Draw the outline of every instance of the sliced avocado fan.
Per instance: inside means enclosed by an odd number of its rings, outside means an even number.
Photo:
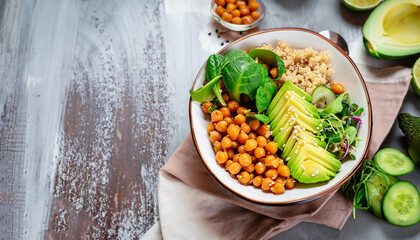
[[[282,152],[282,158],[286,161],[292,176],[302,183],[313,183],[327,181],[335,176],[341,166],[341,162],[331,153],[324,149],[327,144],[316,135],[322,130],[322,121],[315,106],[310,103],[310,99],[306,93],[292,83],[288,81],[283,84],[266,111],[270,121],[270,128],[275,141]]]

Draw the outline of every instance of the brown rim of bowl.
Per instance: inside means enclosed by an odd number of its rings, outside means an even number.
[[[196,139],[192,119],[191,110],[193,101],[190,96],[189,109],[190,127],[194,144],[198,152],[203,163],[214,178],[225,188],[239,196],[247,200],[257,203],[267,205],[293,205],[300,204],[312,201],[324,196],[325,196],[341,187],[361,166],[368,153],[371,142],[372,124],[373,124],[371,103],[368,91],[364,80],[359,70],[351,58],[339,47],[329,39],[313,31],[307,29],[286,27],[284,28],[277,28],[264,30],[253,33],[236,40],[220,50],[217,53],[221,54],[233,45],[246,39],[254,36],[270,32],[285,31],[298,31],[312,34],[326,41],[339,51],[342,55],[346,57],[353,67],[359,78],[363,87],[369,111],[367,111],[369,123],[368,124],[368,137],[366,146],[362,155],[363,157],[355,167],[340,181],[336,185],[317,194],[301,198],[293,201],[267,202],[258,201],[247,197],[230,188],[217,178],[213,171],[209,168],[204,160]],[[191,89],[192,91],[197,84],[198,80],[205,68],[206,63],[205,61],[196,77]]]

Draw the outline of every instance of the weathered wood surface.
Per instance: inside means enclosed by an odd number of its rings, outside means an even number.
[[[0,2],[0,230],[0,239],[133,239],[141,237],[157,219],[157,172],[189,132],[188,117],[188,91],[196,74],[207,57],[231,41],[245,34],[226,32],[210,18],[207,0],[159,1],[126,0],[122,1],[22,1],[6,0]],[[307,28],[317,31],[328,29],[339,32],[350,42],[361,37],[361,26],[369,14],[351,12],[336,0],[324,1],[301,1],[266,1],[268,15],[259,29],[290,26]],[[320,236],[350,237],[358,225],[349,224],[349,234],[341,235],[323,226],[304,225]],[[416,111],[411,105],[411,94],[406,107],[409,111]],[[370,215],[361,215],[369,220]]]

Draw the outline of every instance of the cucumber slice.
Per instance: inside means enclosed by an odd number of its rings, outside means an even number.
[[[321,109],[325,109],[327,105],[336,99],[336,96],[334,92],[329,88],[323,85],[319,85],[321,86],[316,87],[312,93],[312,104],[316,106],[317,108]]]
[[[390,176],[388,174],[389,184],[387,184],[385,178],[379,174],[373,173],[368,179],[366,182],[365,187],[365,193],[367,201],[369,208],[375,216],[382,218],[382,201],[385,194],[389,187],[394,183],[399,181],[398,177]]]
[[[412,184],[408,182],[404,181],[400,181],[395,183],[389,188],[384,197],[382,205],[383,213],[386,219],[392,224],[398,226],[412,226],[420,221],[420,194],[417,188]]]
[[[388,175],[397,176],[403,175],[409,173],[414,170],[415,166],[413,162],[409,157],[399,150],[394,148],[384,148],[377,152],[374,157],[374,161],[379,169]]]

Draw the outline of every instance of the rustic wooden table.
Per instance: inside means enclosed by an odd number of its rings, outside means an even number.
[[[188,115],[189,89],[196,74],[207,57],[231,41],[250,32],[238,33],[226,32],[210,18],[208,0],[158,1],[127,0],[123,1],[60,1],[2,0],[0,6],[0,239],[79,239],[131,239],[141,237],[157,219],[157,173],[189,132]],[[258,29],[281,27],[300,27],[318,31],[327,29],[339,32],[349,42],[361,40],[361,28],[369,13],[354,12],[346,8],[337,0],[306,0],[284,1],[265,1],[268,15]],[[287,237],[291,239],[359,238],[393,238],[397,236],[418,239],[419,225],[401,231],[365,211],[359,211],[357,221],[349,219],[342,232],[306,222],[280,235],[276,239]],[[419,98],[409,89],[402,110],[420,115]],[[403,149],[400,129],[395,125],[385,144]],[[397,64],[410,65],[414,62],[410,59],[403,62],[374,60],[378,65]],[[406,177],[420,187],[419,169]]]

